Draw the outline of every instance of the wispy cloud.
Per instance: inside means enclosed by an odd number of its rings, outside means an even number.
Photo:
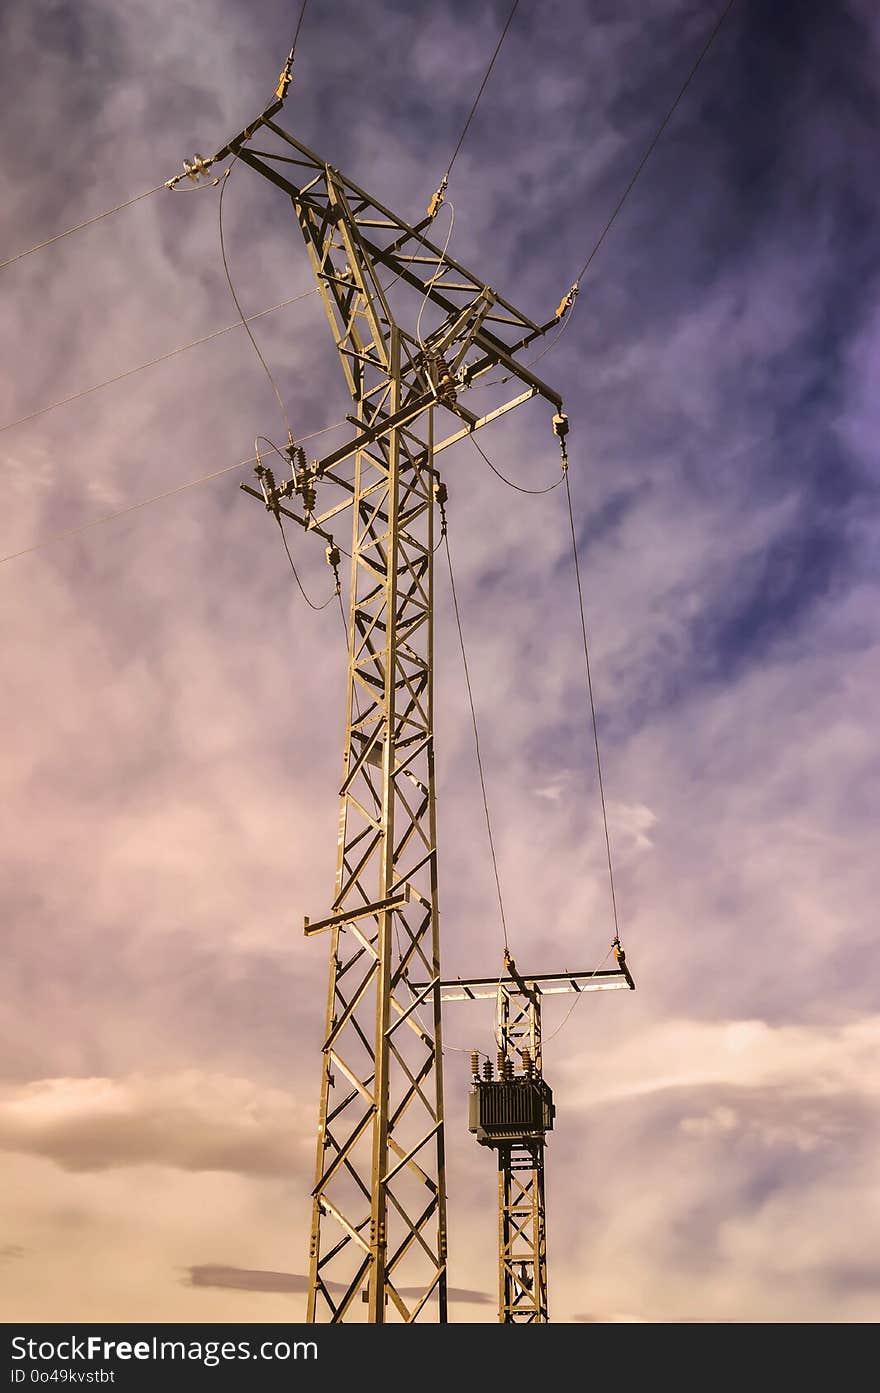
[[[876,1307],[876,972],[874,956],[879,651],[876,468],[880,194],[871,173],[880,103],[877,14],[864,0],[837,7],[763,7],[740,0],[592,265],[561,343],[535,367],[563,393],[572,423],[571,469],[623,931],[639,990],[581,1003],[557,1035],[567,1003],[546,1003],[547,1069],[560,1110],[547,1158],[553,1319],[867,1319]],[[19,1254],[3,1268],[19,1318],[285,1318],[298,1282],[307,1240],[327,955],[301,938],[302,916],[326,911],[334,873],[345,657],[339,614],[304,611],[276,536],[231,479],[207,485],[0,568],[3,900],[7,989],[0,1004],[3,1231]],[[452,541],[513,948],[524,969],[595,968],[611,939],[610,907],[562,493],[535,500],[510,492],[465,448],[443,457]],[[135,8],[91,0],[63,11],[43,1],[0,14],[0,63],[10,116],[3,165],[9,255],[172,174],[195,149],[214,149],[259,109],[291,42],[286,8],[269,9],[259,27],[240,5],[149,0]],[[706,8],[689,0],[585,7],[563,0],[535,15],[522,6],[453,174],[454,254],[529,313],[550,315],[593,243],[707,33]],[[218,252],[216,191],[156,196],[3,272],[7,372],[0,388],[0,424],[231,320]],[[248,455],[255,433],[280,429],[272,394],[244,336],[231,335],[0,436],[5,498],[0,554]],[[490,11],[336,1],[309,9],[285,118],[306,143],[415,220],[445,169],[496,30]],[[442,575],[437,602],[437,756],[445,972],[500,969],[501,943],[454,628]],[[466,1054],[447,1056],[451,1282],[475,1304],[496,1282],[495,1173],[465,1130]],[[233,277],[251,312],[311,287],[311,272],[283,197],[238,166],[224,207]],[[339,420],[349,406],[317,296],[255,326],[299,433]],[[559,458],[546,413],[533,402],[481,440],[505,474],[528,485],[552,480]],[[492,1041],[491,1010],[449,1008],[446,1036],[459,1049]],[[323,547],[295,552],[312,594],[330,593]],[[193,1254],[222,1254],[230,1266],[191,1265]]]
[[[0,1094],[0,1149],[47,1157],[69,1171],[98,1171],[124,1166],[157,1165],[192,1171],[230,1171],[249,1176],[288,1177],[300,1170],[309,1141],[307,1124],[282,1091],[258,1087],[249,1081],[212,1076],[194,1071],[169,1077],[93,1078],[50,1079],[4,1088]]]

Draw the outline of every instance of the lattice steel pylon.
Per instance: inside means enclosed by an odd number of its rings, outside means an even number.
[[[446,495],[434,460],[443,450],[537,394],[561,412],[561,397],[514,357],[559,321],[564,305],[548,323],[535,324],[429,240],[430,216],[412,227],[298,142],[274,120],[282,102],[277,101],[203,166],[234,155],[289,196],[309,254],[355,409],[353,439],[310,465],[292,437],[282,453],[290,460],[291,478],[277,484],[273,469],[258,464],[258,488],[243,486],[272,512],[326,538],[329,558],[339,558],[330,528],[352,507],[348,690],[336,882],[331,915],[305,931],[330,933],[330,966],[310,1249],[308,1321],[446,1319],[446,1215],[433,713],[433,569],[436,507]],[[523,390],[484,416],[474,415],[458,399],[469,385],[499,368]],[[343,501],[320,507],[316,496],[331,484],[343,490]],[[338,467],[354,457],[354,478],[345,478]],[[450,414],[458,418],[450,434],[437,430]],[[251,144],[258,132],[272,148]],[[427,979],[416,990],[411,973]]]

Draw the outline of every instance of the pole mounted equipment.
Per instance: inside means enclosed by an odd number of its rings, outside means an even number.
[[[469,1099],[469,1128],[480,1144],[496,1150],[498,1168],[499,1322],[508,1324],[547,1323],[549,1319],[544,1158],[547,1134],[553,1128],[556,1111],[551,1090],[543,1077],[542,997],[636,989],[618,939],[612,945],[617,966],[588,973],[555,973],[524,977],[506,950],[501,977],[440,982],[441,1004],[496,999],[497,1078],[488,1060],[479,1074],[477,1051],[472,1053],[472,1087]]]

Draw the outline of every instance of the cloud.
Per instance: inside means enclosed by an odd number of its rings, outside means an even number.
[[[836,1028],[774,1026],[757,1021],[666,1024],[635,1033],[603,1061],[586,1051],[551,1073],[559,1114],[547,1165],[550,1181],[567,1192],[577,1179],[583,1199],[555,1240],[556,1279],[565,1272],[567,1295],[579,1287],[598,1319],[613,1320],[617,1311],[648,1321],[782,1319],[870,1319],[873,1261],[880,1234],[872,1193],[880,1143],[876,1079],[868,1063],[875,1053],[880,1023],[874,1015]],[[855,1209],[862,1219],[856,1232],[845,1218]]]
[[[300,1113],[282,1091],[260,1088],[245,1080],[213,1077],[192,1071],[164,1077],[49,1079],[3,1090],[0,1096],[0,1149],[47,1157],[66,1170],[81,1172],[151,1164],[189,1171],[229,1171],[248,1176],[288,1177],[302,1169],[309,1135]]]
[[[625,1319],[865,1319],[872,1310],[877,1018],[874,957],[878,653],[876,460],[880,196],[870,173],[879,109],[876,13],[862,0],[833,9],[735,5],[590,268],[562,339],[534,368],[562,393],[572,422],[570,479],[584,585],[620,923],[638,991],[582,1000],[557,1036],[568,1002],[545,1003],[546,1065],[560,1113],[547,1155],[551,1313]],[[3,886],[7,989],[0,1004],[4,1230],[24,1252],[4,1266],[5,1306],[21,1319],[289,1319],[292,1291],[179,1284],[195,1253],[225,1254],[232,1272],[286,1274],[304,1264],[328,951],[302,939],[302,916],[327,913],[334,882],[345,654],[338,614],[301,605],[273,526],[230,475],[0,567]],[[563,491],[528,499],[504,487],[466,443],[442,456],[452,546],[512,948],[524,970],[595,968],[614,933]],[[240,5],[150,0],[134,8],[84,0],[72,18],[42,0],[0,13],[0,62],[9,112],[4,171],[9,255],[169,177],[194,150],[215,148],[259,110],[290,44],[290,13],[276,5],[257,27]],[[565,0],[547,25],[521,6],[453,171],[454,255],[539,321],[551,314],[590,250],[708,32],[704,7],[687,0],[585,7]],[[230,322],[233,312],[218,254],[216,190],[158,194],[3,271],[8,370],[0,387],[0,424]],[[283,433],[271,390],[245,336],[232,334],[0,436],[4,553],[250,455],[255,432]],[[489,16],[446,3],[406,7],[336,0],[308,11],[285,119],[305,143],[416,221],[448,162],[495,38]],[[438,809],[444,972],[489,975],[500,967],[502,943],[449,590],[439,567],[435,629]],[[466,1131],[467,1047],[492,1047],[492,1009],[466,1004],[446,1015],[451,1280],[461,1292],[495,1289],[497,1175]],[[238,166],[223,205],[232,276],[247,311],[310,288],[312,274],[286,199]],[[317,296],[254,325],[299,433],[337,422],[351,408]],[[548,413],[535,401],[480,434],[501,472],[533,488],[559,477]],[[291,539],[308,593],[330,593],[322,547]],[[497,396],[477,389],[467,405],[491,411]]]
[[[880,1017],[872,1016],[837,1027],[773,1025],[760,1019],[701,1022],[686,1020],[669,1020],[642,1031],[615,1047],[614,1070],[578,1051],[558,1067],[562,1076],[574,1086],[574,1100],[583,1103],[628,1099],[672,1089],[705,1089],[725,1086],[759,1090],[787,1090],[832,1100],[843,1094],[864,1098],[866,1106],[880,1094],[880,1083],[870,1065],[880,1044]],[[726,1114],[715,1120],[718,1130],[723,1131]]]
[[[304,1293],[309,1290],[309,1278],[302,1274],[253,1270],[221,1265],[204,1264],[192,1266],[189,1270],[189,1284],[195,1286],[205,1286],[247,1291]],[[474,1304],[489,1304],[492,1300],[487,1293],[452,1287],[447,1292],[449,1300]],[[422,1288],[400,1288],[400,1294],[404,1297],[421,1294]],[[326,1282],[328,1289],[343,1292],[346,1288],[337,1282]]]
[[[303,1293],[308,1291],[309,1281],[305,1275],[291,1273],[254,1270],[216,1264],[193,1265],[189,1270],[188,1279],[190,1285],[247,1291],[284,1292]]]

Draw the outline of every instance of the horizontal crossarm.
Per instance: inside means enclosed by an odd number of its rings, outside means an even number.
[[[535,977],[523,974],[523,979],[530,989],[537,988],[541,995],[560,994],[575,994],[608,990],[635,989],[635,984],[627,968],[615,968],[586,973],[566,973],[548,974]],[[473,979],[456,979],[439,983],[442,1003],[466,1000],[493,999],[498,995],[499,977]],[[413,984],[413,990],[419,990],[417,984]]]

